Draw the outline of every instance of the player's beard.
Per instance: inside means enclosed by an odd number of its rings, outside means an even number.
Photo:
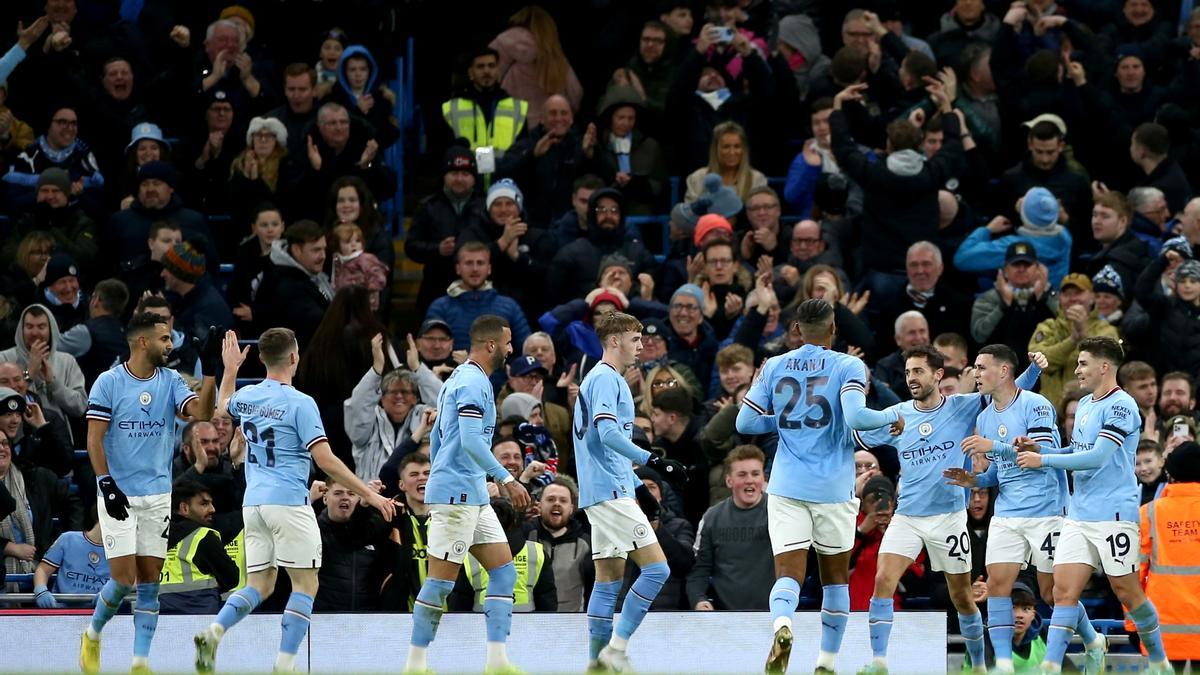
[[[491,368],[493,372],[503,367],[507,357],[500,351],[498,349],[492,357]]]
[[[932,386],[918,385],[918,390],[913,396],[914,399],[919,401],[927,399],[936,391],[936,387]],[[913,393],[911,387],[910,388],[910,393]]]
[[[159,352],[150,359],[152,365],[159,367],[164,367],[167,365],[170,351],[164,350]]]

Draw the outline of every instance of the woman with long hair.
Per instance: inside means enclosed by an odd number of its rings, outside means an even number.
[[[510,95],[528,102],[527,128],[537,127],[542,120],[544,102],[552,93],[567,97],[573,111],[578,112],[583,96],[583,88],[563,52],[555,20],[541,7],[531,5],[520,9],[508,19],[509,28],[493,39],[489,46],[500,54],[499,67],[502,88]]]
[[[51,234],[42,230],[34,230],[21,239],[17,247],[15,258],[9,269],[5,270],[2,285],[4,294],[11,298],[17,305],[18,310],[36,301],[38,287],[45,278],[47,265],[56,247],[56,242]]]
[[[301,357],[296,376],[296,387],[311,394],[316,401],[330,442],[336,455],[353,467],[351,444],[344,430],[343,404],[366,369],[372,367],[371,338],[380,333],[387,335],[387,330],[371,310],[369,291],[363,287],[355,286],[341,289],[335,294],[328,309]],[[385,353],[391,350],[385,344]]]
[[[767,178],[763,173],[752,168],[747,134],[742,126],[732,120],[718,124],[713,128],[708,165],[694,170],[686,179],[686,202],[693,202],[704,192],[704,177],[710,173],[721,175],[723,184],[732,188],[743,202],[747,200],[752,189],[767,185]]]
[[[873,334],[866,323],[850,309],[846,302],[849,298],[841,277],[834,267],[823,264],[812,265],[803,277],[799,291],[787,309],[798,307],[804,300],[815,298],[823,299],[833,305],[835,312],[834,320],[837,327],[834,349],[843,352],[850,345],[867,352],[874,344]]]
[[[324,221],[328,242],[333,240],[331,234],[334,227],[343,224],[355,224],[362,230],[365,250],[373,254],[388,266],[389,271],[395,268],[395,254],[391,237],[385,226],[384,218],[370,189],[362,179],[356,176],[344,176],[334,181],[328,193]]]

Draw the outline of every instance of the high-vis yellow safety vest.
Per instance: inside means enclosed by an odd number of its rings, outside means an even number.
[[[545,558],[544,550],[540,542],[527,541],[525,547],[512,559],[517,573],[517,580],[514,587],[513,612],[533,612],[535,609],[533,597],[533,590],[541,574]],[[475,593],[473,611],[482,613],[488,580],[488,573],[473,555],[468,555],[464,560],[465,571]]]
[[[472,150],[482,147],[492,147],[497,157],[502,156],[505,150],[511,147],[524,127],[527,118],[528,102],[510,97],[499,100],[489,126],[483,111],[476,102],[465,98],[455,98],[444,102],[442,107],[443,117],[455,136],[467,139]]]
[[[239,578],[237,586],[222,594],[222,599],[242,588],[246,585],[247,577],[244,540],[244,530],[238,533],[233,539],[224,545],[225,554],[237,565],[239,572]]]
[[[218,534],[216,530],[205,527],[198,527],[167,551],[160,576],[160,594],[178,593],[215,588],[219,585],[214,577],[201,571],[193,565],[193,560],[200,543],[209,533]]]

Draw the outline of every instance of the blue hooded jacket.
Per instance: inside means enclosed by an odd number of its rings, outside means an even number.
[[[960,245],[954,256],[953,263],[960,271],[971,273],[981,273],[980,288],[990,288],[994,282],[995,272],[1004,266],[1005,253],[1010,245],[1019,241],[1029,243],[1037,253],[1038,261],[1047,266],[1050,288],[1058,288],[1062,278],[1069,272],[1072,244],[1072,237],[1067,229],[1060,227],[1057,235],[1045,236],[1029,236],[1022,234],[1008,234],[994,239],[984,225],[975,229]]]
[[[338,64],[337,71],[339,85],[348,96],[352,102],[357,103],[358,97],[351,88],[345,73],[347,60],[354,57],[363,57],[369,62],[370,72],[363,93],[371,93],[374,89],[378,75],[379,69],[373,56],[366,47],[359,45],[351,45],[344,50]]]

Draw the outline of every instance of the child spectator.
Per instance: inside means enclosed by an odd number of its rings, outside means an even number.
[[[336,290],[350,286],[365,286],[371,293],[371,310],[379,311],[381,292],[386,288],[388,281],[388,267],[372,253],[364,251],[363,234],[361,228],[352,223],[343,223],[334,228],[333,233],[338,245],[338,252],[334,255],[332,284]]]

